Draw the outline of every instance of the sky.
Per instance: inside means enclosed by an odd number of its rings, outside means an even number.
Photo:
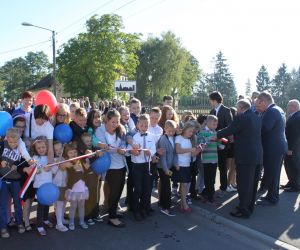
[[[56,31],[56,44],[57,48],[80,32],[85,31],[85,21],[94,14],[100,15],[110,13],[114,13],[122,16],[126,32],[135,32],[143,34],[143,39],[147,39],[149,35],[160,36],[162,32],[170,30],[180,38],[183,46],[193,54],[198,60],[201,68],[205,72],[210,73],[213,69],[213,59],[220,50],[223,52],[234,78],[239,94],[244,94],[245,88],[245,83],[249,78],[252,85],[252,90],[255,90],[255,79],[258,71],[262,64],[266,66],[271,77],[275,74],[282,63],[286,63],[289,70],[300,67],[300,36],[299,32],[300,16],[300,0],[294,0],[144,0],[45,0],[41,1],[35,0],[12,0],[0,2],[0,28],[1,32],[0,41],[0,66],[11,59],[25,55],[30,51],[44,51],[52,61],[51,32],[33,27],[22,26],[21,22],[27,22]]]

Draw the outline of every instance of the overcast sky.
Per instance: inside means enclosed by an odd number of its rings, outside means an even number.
[[[271,76],[275,74],[280,65],[285,62],[290,70],[300,66],[300,52],[299,48],[300,40],[299,30],[300,18],[300,0],[294,0],[189,0],[106,0],[46,0],[42,1],[34,0],[12,0],[0,2],[0,28],[1,32],[0,45],[0,66],[13,58],[26,55],[27,52],[43,50],[52,61],[51,33],[37,28],[21,26],[21,23],[25,21],[57,31],[57,48],[72,37],[85,30],[84,26],[86,19],[95,14],[115,13],[122,15],[126,32],[138,32],[144,34],[145,40],[149,34],[158,35],[165,31],[171,30],[180,38],[184,47],[190,51],[198,60],[202,69],[206,72],[211,72],[213,67],[212,60],[219,50],[223,51],[235,80],[239,93],[244,93],[244,84],[249,77],[255,90],[255,78],[262,63],[266,66]],[[34,46],[26,47],[35,44]]]

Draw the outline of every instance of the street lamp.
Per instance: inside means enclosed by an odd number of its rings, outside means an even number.
[[[153,85],[152,80],[153,76],[150,74],[148,77],[148,79],[151,84],[150,88],[151,86],[151,108],[153,105]]]
[[[53,60],[53,73],[54,83],[53,90],[55,97],[57,94],[57,86],[55,76],[56,78],[56,61],[55,44],[55,31],[50,29],[35,25],[32,24],[27,22],[23,22],[22,25],[25,26],[30,26],[46,30],[52,32],[52,44]]]

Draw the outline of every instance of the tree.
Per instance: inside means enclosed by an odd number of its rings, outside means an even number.
[[[290,84],[288,88],[288,98],[289,100],[294,99],[299,99],[300,97],[300,68],[298,68],[298,70],[293,69],[291,73],[291,80]]]
[[[137,96],[151,104],[161,102],[163,95],[169,95],[177,89],[179,95],[191,95],[194,87],[199,78],[201,72],[199,68],[199,64],[195,57],[192,54],[182,47],[180,40],[172,32],[162,33],[161,38],[157,37],[150,37],[142,44],[141,49],[138,53],[140,63],[137,70]]]
[[[8,98],[13,99],[19,98],[20,94],[24,91],[29,89],[35,85],[41,78],[48,74],[50,64],[46,55],[44,52],[30,52],[23,58],[21,57],[13,59],[5,63],[0,69],[0,80],[2,83],[6,92]]]
[[[249,77],[247,81],[245,84],[245,93],[246,97],[251,97],[251,91],[252,93],[251,87],[251,83]]]
[[[81,33],[76,37],[71,39],[61,47],[57,60],[59,67],[58,77],[63,84],[65,91],[71,93],[72,96],[89,96],[92,100],[98,98],[112,98],[114,95],[114,81],[120,78],[121,75],[125,75],[130,79],[134,79],[136,70],[138,63],[137,51],[140,47],[140,34],[131,34],[123,32],[123,24],[120,16],[113,14],[110,15],[106,14],[97,19],[97,15],[93,16],[86,22],[87,32]]]
[[[222,93],[224,99],[231,100],[236,100],[237,98],[237,93],[236,88],[232,74],[230,73],[228,64],[226,64],[226,59],[224,57],[223,53],[221,51],[216,55],[214,71],[211,75],[209,80],[210,84],[209,88],[212,90],[218,91]]]
[[[283,63],[279,69],[278,69],[277,73],[274,78],[272,82],[271,92],[273,96],[276,101],[277,102],[282,105],[286,105],[286,104],[288,100],[288,90],[290,86],[291,82],[291,77],[290,73],[287,72],[287,66]]]
[[[261,92],[264,91],[270,91],[271,89],[271,83],[269,75],[267,70],[265,66],[263,64],[260,69],[256,78],[256,86],[257,90]]]

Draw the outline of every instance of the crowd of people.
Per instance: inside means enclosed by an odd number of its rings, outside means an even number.
[[[8,129],[0,144],[1,168],[15,170],[13,175],[6,175],[1,172],[2,178],[0,193],[0,226],[2,239],[10,237],[8,226],[13,218],[19,233],[33,230],[30,214],[37,191],[44,183],[53,183],[59,188],[60,194],[58,200],[54,203],[56,222],[55,228],[61,232],[75,229],[76,210],[78,210],[79,227],[86,229],[94,224],[103,220],[99,207],[101,187],[104,194],[104,206],[108,214],[108,224],[114,227],[123,228],[125,224],[122,219],[124,215],[118,211],[121,196],[126,182],[126,197],[125,204],[137,222],[145,219],[153,214],[154,210],[151,203],[152,188],[157,188],[160,211],[167,216],[175,216],[176,212],[171,202],[172,194],[179,197],[179,210],[183,213],[191,213],[193,200],[198,199],[208,204],[218,205],[217,199],[222,197],[228,192],[238,192],[239,204],[230,215],[241,218],[249,218],[254,210],[254,205],[276,205],[279,200],[279,183],[281,167],[284,160],[289,182],[281,187],[287,192],[298,192],[300,188],[299,158],[300,136],[299,132],[300,118],[300,104],[298,100],[291,100],[288,105],[286,114],[275,104],[271,95],[267,92],[253,93],[252,99],[239,99],[236,108],[229,108],[224,105],[221,93],[213,92],[207,97],[212,107],[209,115],[203,114],[196,117],[191,111],[185,111],[180,119],[173,107],[173,97],[165,96],[161,107],[153,107],[147,113],[139,99],[131,98],[127,106],[121,101],[115,99],[111,102],[90,103],[87,97],[74,100],[63,98],[59,100],[56,113],[52,116],[48,105],[34,105],[34,94],[26,90],[22,95],[21,101],[12,108],[4,108],[13,116],[13,128]],[[46,227],[51,228],[55,225],[49,219],[49,206],[38,201],[37,208],[36,229],[40,235],[46,235]],[[71,142],[63,143],[53,139],[54,128],[61,124],[67,124],[72,130],[73,137]],[[111,160],[109,169],[103,174],[99,175],[94,172],[91,166],[96,159],[103,156],[107,152]],[[257,200],[258,185],[263,169],[263,174],[259,192],[267,194]],[[220,174],[220,186],[217,192],[215,185],[217,168]],[[96,152],[94,156],[76,160],[71,160],[79,156],[84,156]],[[37,170],[31,183],[28,183],[35,165]],[[68,218],[64,217],[67,204],[70,206]],[[23,188],[30,184],[20,199]],[[11,198],[14,206],[14,213],[11,212]],[[50,163],[57,163],[53,168]]]

